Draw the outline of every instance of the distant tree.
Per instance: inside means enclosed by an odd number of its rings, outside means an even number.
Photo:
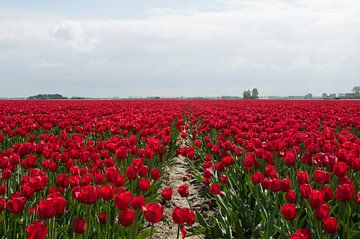
[[[259,98],[258,93],[258,92],[257,88],[253,88],[251,98],[254,99],[258,99]]]
[[[78,100],[83,99],[87,99],[84,97],[72,96],[71,99]]]
[[[354,86],[352,90],[353,93],[358,94],[360,93],[360,86]]]
[[[62,95],[58,94],[39,94],[37,95],[28,97],[28,99],[36,99],[40,100],[55,99],[67,99],[67,97],[63,97]]]
[[[313,97],[314,96],[310,93],[309,92],[306,96],[305,94],[305,99],[312,99]]]
[[[333,99],[337,98],[336,97],[336,93],[330,93],[329,97]]]
[[[243,92],[243,98],[246,99],[251,99],[252,98],[251,93],[251,91],[249,90],[247,90]]]
[[[323,93],[322,96],[322,98],[327,98],[327,96],[328,98],[327,93]]]

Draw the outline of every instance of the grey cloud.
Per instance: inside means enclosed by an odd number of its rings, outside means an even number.
[[[50,32],[51,35],[57,39],[62,40],[66,43],[65,44],[77,50],[84,51],[88,51],[94,49],[96,46],[96,40],[97,39],[91,38],[85,35],[81,26],[81,25],[75,22],[70,21],[66,21],[54,27]]]
[[[39,60],[39,61],[32,62],[30,65],[31,67],[36,68],[48,68],[61,67],[65,65],[65,63],[64,62],[54,61]]]
[[[306,1],[301,4],[297,1],[237,1],[237,7],[216,12],[178,13],[165,10],[154,11],[151,18],[122,20],[112,19],[74,20],[70,21],[56,20],[28,21],[30,28],[22,35],[24,28],[21,22],[2,23],[0,30],[6,37],[0,38],[0,46],[11,44],[17,50],[7,51],[0,55],[0,83],[5,83],[10,78],[13,85],[22,85],[21,81],[32,82],[21,93],[28,95],[36,93],[37,89],[60,92],[68,96],[76,95],[101,96],[154,95],[176,96],[207,95],[240,95],[244,89],[258,87],[262,95],[272,95],[305,94],[309,92],[319,95],[324,92],[342,92],[351,90],[353,85],[358,84],[360,72],[360,49],[358,45],[360,38],[360,14],[357,8],[347,4],[331,6],[325,3],[323,9]],[[2,90],[0,95],[12,93]],[[55,67],[57,62],[65,65]]]

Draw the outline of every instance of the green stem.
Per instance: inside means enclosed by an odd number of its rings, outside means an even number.
[[[12,238],[17,238],[17,231],[16,233],[17,228],[16,230],[17,223],[16,219],[14,215],[11,216],[13,216],[14,224],[13,222],[14,228],[14,237]]]
[[[48,226],[48,238],[50,239],[54,238],[52,236],[52,226],[51,219],[48,219],[46,222],[46,223]]]
[[[179,239],[180,229],[180,223],[178,226],[177,235],[177,239]]]
[[[346,238],[351,236],[349,235],[348,235],[350,219],[350,215],[347,214],[349,214],[347,208],[348,210],[347,206],[347,202],[343,202],[342,205],[343,203],[343,211],[344,219],[342,223],[344,224],[343,231],[343,238]]]
[[[154,223],[151,224],[151,229],[150,234],[151,232],[150,236],[150,239],[152,239],[153,233]]]
[[[186,198],[186,199],[191,210],[192,210],[192,207],[187,197]]]
[[[110,208],[111,210],[110,205],[108,202],[107,207],[107,211],[106,226],[106,232],[107,238],[110,238],[110,223],[111,217],[110,212],[111,214]]]
[[[53,233],[53,237],[56,238],[57,238],[56,233],[56,224],[55,226],[56,222],[56,217],[52,218],[52,223]]]
[[[2,215],[3,221],[2,219],[4,228],[4,233],[5,235],[7,224],[6,226],[7,222],[6,224],[7,221],[5,219],[5,211],[3,211],[3,217]]]
[[[91,210],[90,205],[86,205],[87,216],[86,220],[87,222],[86,233],[85,231],[86,238],[90,238],[90,234],[91,222]]]

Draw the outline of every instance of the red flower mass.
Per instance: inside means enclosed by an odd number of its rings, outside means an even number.
[[[106,238],[110,235],[132,238],[144,231],[143,224],[160,222],[164,215],[164,205],[170,208],[173,223],[178,225],[182,235],[197,221],[196,228],[192,232],[201,231],[207,236],[215,235],[219,238],[242,238],[244,234],[254,237],[321,238],[326,233],[338,238],[352,238],[358,234],[360,226],[359,216],[360,194],[359,190],[360,150],[360,105],[358,101],[324,101],[220,100],[198,101],[194,100],[90,101],[70,101],[0,101],[0,234],[5,238],[41,238],[72,237],[74,232],[88,238],[95,236]],[[190,187],[195,198],[205,198],[215,212],[206,223],[192,209],[177,206],[176,192],[192,205],[193,198],[188,196]],[[161,186],[170,173],[167,169],[173,157],[182,157],[188,171],[182,180],[187,182],[178,188]]]

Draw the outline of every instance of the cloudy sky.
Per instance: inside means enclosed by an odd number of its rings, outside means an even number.
[[[324,92],[350,92],[353,86],[360,84],[360,0],[354,0],[171,0],[34,0],[0,0],[0,97],[30,96],[39,93],[60,93],[68,97],[75,96],[107,97],[118,96],[202,96],[241,95],[244,90],[257,87],[261,95],[303,95],[309,92],[319,96]]]

